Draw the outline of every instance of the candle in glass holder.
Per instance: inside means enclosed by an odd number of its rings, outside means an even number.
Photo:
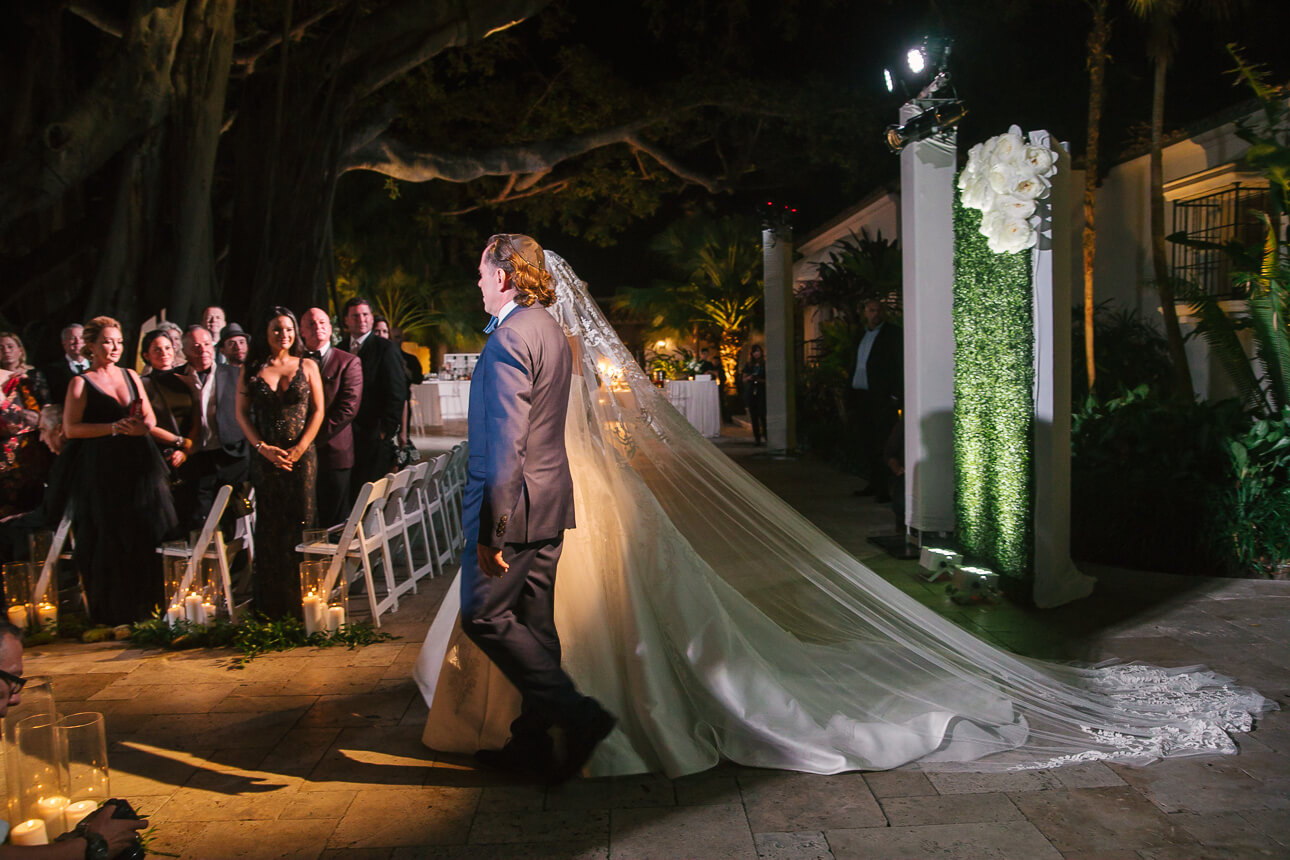
[[[339,628],[345,624],[345,612],[343,606],[330,606],[327,610],[327,626],[328,630],[333,632],[339,630]]]
[[[10,832],[9,839],[12,845],[33,846],[48,845],[49,841],[46,826],[43,820],[38,818],[26,820],[15,826]]]
[[[319,597],[315,594],[311,593],[303,598],[302,603],[302,611],[307,634],[312,634],[318,630],[318,614],[321,601]]]
[[[171,604],[167,610],[167,621],[172,628],[185,618],[185,613],[184,608],[178,604]]]
[[[65,810],[65,826],[67,830],[73,829],[85,818],[99,809],[99,801],[91,800],[81,800],[68,805]]]
[[[208,601],[202,602],[202,623],[208,625],[213,624],[216,618],[217,610],[215,604]]]
[[[49,602],[41,601],[36,608],[38,621],[40,627],[50,627],[57,628],[58,622],[58,611],[57,606]]]
[[[51,796],[38,798],[36,802],[36,814],[45,822],[47,833],[61,834],[64,830],[64,814],[70,799],[61,795],[53,795]]]
[[[19,604],[8,607],[7,614],[9,622],[20,629],[26,630],[29,620],[29,609],[27,605]]]

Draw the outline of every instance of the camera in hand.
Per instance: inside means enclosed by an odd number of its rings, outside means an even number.
[[[115,809],[111,818],[117,819],[139,820],[141,818],[130,803],[124,799],[113,798],[104,802],[108,804],[115,804]],[[140,839],[136,836],[134,842],[116,855],[118,860],[142,860],[147,855]]]

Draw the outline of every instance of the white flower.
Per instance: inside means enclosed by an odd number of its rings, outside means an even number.
[[[986,174],[991,190],[996,194],[1010,194],[1021,178],[1013,165],[1003,162],[996,162],[991,164]]]
[[[1014,164],[1021,161],[1025,145],[1018,127],[1013,126],[1009,132],[998,136],[994,139],[991,151],[991,159],[996,163]]]
[[[1035,246],[1038,240],[1038,234],[1025,220],[1005,217],[999,213],[993,213],[997,217],[992,226],[991,234],[987,235],[988,245],[991,251],[998,253],[1014,253]]]
[[[1047,196],[1051,185],[1045,178],[1038,176],[1018,177],[1009,190],[1009,194],[1025,199],[1036,200]]]
[[[1010,218],[1025,220],[1030,218],[1036,211],[1036,200],[1010,195],[1003,195],[995,198],[994,203],[995,210]]]
[[[968,177],[966,182],[960,176],[961,204],[969,208],[984,211],[992,207],[996,196],[983,176],[977,175]]]
[[[1029,165],[1035,175],[1046,178],[1053,176],[1057,171],[1055,154],[1046,146],[1030,145],[1025,147],[1024,154],[1024,162]]]

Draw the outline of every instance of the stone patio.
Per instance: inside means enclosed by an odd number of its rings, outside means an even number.
[[[767,858],[771,860],[865,860],[881,858],[995,858],[1001,860],[1076,858],[1290,858],[1290,717],[1283,711],[1264,716],[1253,733],[1240,739],[1241,755],[1173,760],[1138,769],[1098,764],[1019,774],[926,774],[913,770],[819,776],[727,766],[675,781],[658,776],[576,781],[554,791],[474,769],[468,759],[435,756],[418,741],[427,710],[410,676],[420,642],[449,581],[431,580],[384,623],[400,639],[359,649],[303,649],[258,658],[240,669],[232,652],[155,652],[114,644],[61,644],[30,649],[26,673],[50,676],[62,711],[95,710],[107,715],[113,794],[131,799],[155,823],[154,849],[192,858],[659,858]],[[857,480],[812,461],[768,459],[736,431],[720,443],[731,456],[894,584],[971,631],[1021,653],[1042,657],[1143,659],[1165,665],[1205,663],[1284,703],[1289,692],[1290,583],[1219,580],[1089,568],[1100,580],[1094,597],[1054,612],[1027,611],[1010,606],[959,607],[918,577],[915,563],[892,561],[867,542],[868,535],[892,531],[890,511],[852,496]],[[452,439],[421,439],[428,449]]]

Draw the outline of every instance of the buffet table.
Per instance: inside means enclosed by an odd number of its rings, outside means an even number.
[[[669,402],[705,437],[716,437],[720,435],[721,421],[718,382],[712,378],[707,380],[673,380],[666,383],[664,393]]]

